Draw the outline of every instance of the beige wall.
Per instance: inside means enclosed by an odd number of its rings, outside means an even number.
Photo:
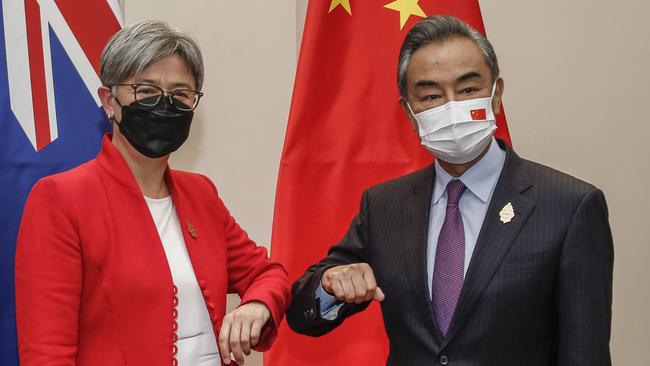
[[[515,146],[521,155],[587,180],[603,189],[609,204],[611,224],[615,242],[614,302],[612,349],[615,365],[641,365],[647,363],[647,349],[650,344],[650,264],[650,240],[647,230],[650,224],[650,199],[647,193],[647,185],[650,180],[650,118],[646,111],[650,106],[650,25],[645,18],[650,12],[650,4],[647,0],[605,1],[582,0],[508,1],[487,1],[481,1],[487,31],[499,56],[506,84],[505,93],[506,108]]]
[[[650,200],[644,189],[649,180],[650,133],[649,102],[650,27],[645,18],[650,12],[650,2],[643,0],[612,1],[576,0],[521,1],[517,0],[482,0],[481,4],[488,34],[497,51],[506,83],[505,103],[514,144],[521,155],[580,177],[602,188],[608,199],[616,249],[612,350],[615,365],[642,365],[650,339],[650,285],[650,240],[645,229],[650,223]],[[196,35],[203,48],[207,68],[205,92],[189,141],[174,157],[174,167],[205,173],[216,182],[229,208],[254,239],[265,245],[269,242],[277,171],[287,117],[306,0],[190,1],[126,0],[126,24],[150,18],[165,20]],[[257,354],[248,364],[259,365],[261,360]]]

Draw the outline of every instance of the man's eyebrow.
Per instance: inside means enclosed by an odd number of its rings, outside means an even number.
[[[474,78],[480,78],[483,76],[477,72],[473,71],[471,71],[462,75],[456,79],[456,82],[460,82],[468,80]]]
[[[417,82],[416,82],[415,86],[416,88],[427,87],[438,87],[441,85],[437,82],[432,80],[421,80]]]

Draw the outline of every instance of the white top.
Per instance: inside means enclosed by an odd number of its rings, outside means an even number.
[[[174,283],[178,289],[178,319],[177,341],[178,352],[176,356],[180,366],[219,366],[220,362],[217,344],[208,312],[189,257],[182,234],[180,223],[171,196],[159,199],[145,198],[162,242]]]

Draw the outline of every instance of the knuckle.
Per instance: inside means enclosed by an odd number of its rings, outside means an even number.
[[[238,340],[234,339],[230,339],[229,343],[230,345],[230,346],[234,347],[238,346],[239,342]]]

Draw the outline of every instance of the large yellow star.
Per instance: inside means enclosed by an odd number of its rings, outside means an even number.
[[[400,12],[400,29],[402,29],[408,20],[411,15],[426,17],[426,15],[422,9],[418,4],[419,0],[397,0],[385,5],[383,7]]]
[[[331,2],[328,13],[332,12],[333,9],[340,5],[344,8],[349,15],[352,15],[351,12],[350,0],[331,0]]]

